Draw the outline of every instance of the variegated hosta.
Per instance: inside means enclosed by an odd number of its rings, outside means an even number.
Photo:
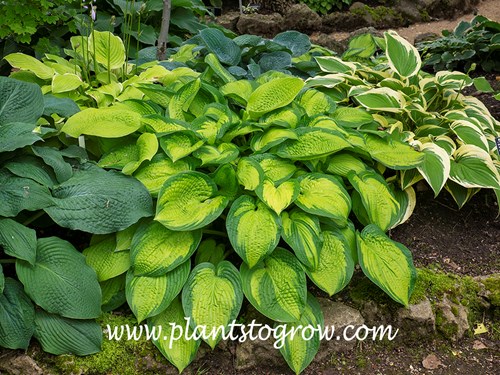
[[[492,141],[499,125],[480,104],[457,93],[466,77],[450,73],[432,77],[420,72],[420,60],[412,47],[394,33],[386,34],[387,58],[379,70],[358,62],[347,62],[335,57],[317,57],[317,65],[296,55],[294,64],[327,72],[306,80],[276,71],[257,74],[265,64],[248,63],[248,75],[230,64],[241,63],[238,45],[219,32],[203,32],[200,53],[184,46],[170,62],[184,65],[171,70],[153,63],[143,67],[139,78],[128,80],[126,92],[110,107],[85,110],[68,119],[61,132],[73,137],[84,135],[99,165],[137,177],[155,200],[155,215],[107,238],[96,237],[85,255],[98,276],[106,308],[114,309],[127,301],[138,320],[164,327],[169,333],[169,322],[182,323],[184,317],[190,318],[189,332],[202,325],[215,336],[203,339],[213,348],[223,337],[218,328],[228,328],[239,313],[244,297],[262,314],[282,325],[323,324],[316,299],[307,293],[307,279],[331,296],[347,286],[358,263],[365,274],[394,300],[407,306],[416,279],[410,252],[404,246],[391,240],[384,232],[408,220],[415,205],[414,182],[425,178],[437,194],[444,186],[464,203],[477,188],[499,188],[498,160],[492,152]],[[296,373],[306,368],[319,348],[317,336],[310,340],[288,339],[280,351]],[[161,339],[154,344],[181,371],[192,361],[201,341],[178,340],[172,349]],[[248,48],[252,48],[252,37],[237,39]],[[194,60],[196,72],[184,62]],[[285,42],[294,51],[293,41]]]
[[[494,189],[500,202],[500,157],[494,141],[500,135],[500,123],[491,116],[487,108],[478,99],[463,96],[461,90],[474,82],[465,73],[442,71],[433,76],[420,70],[421,60],[416,49],[404,39],[393,32],[386,32],[384,39],[366,35],[358,37],[351,42],[351,48],[344,56],[352,61],[346,62],[334,57],[318,57],[317,61],[323,73],[307,80],[306,85],[318,89],[337,99],[340,105],[332,116],[337,122],[356,130],[370,130],[383,129],[388,133],[405,134],[404,138],[419,152],[415,152],[391,141],[385,146],[380,138],[369,136],[367,147],[371,157],[387,167],[400,171],[398,177],[400,188],[405,190],[420,180],[425,179],[436,195],[444,188],[452,195],[460,208],[481,188]],[[385,50],[385,55],[372,60],[367,59],[379,48]],[[404,159],[398,155],[408,155]]]

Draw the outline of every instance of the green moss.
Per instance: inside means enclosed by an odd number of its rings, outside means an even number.
[[[441,333],[447,338],[451,338],[457,335],[458,331],[458,326],[451,323],[447,323],[447,322],[443,315],[441,311],[437,311],[436,314],[436,318],[435,322],[436,326]]]
[[[426,12],[428,11],[424,9],[419,12],[422,19],[422,22],[429,22],[431,18],[428,12]]]
[[[482,281],[482,283],[485,287],[490,293],[489,298],[488,296],[490,303],[494,306],[499,307],[500,305],[500,274],[496,274]]]
[[[363,6],[365,7],[358,8],[351,10],[351,13],[356,14],[362,16],[370,15],[373,20],[376,24],[383,23],[390,20],[395,20],[401,22],[403,21],[403,16],[392,8],[384,6],[371,7],[367,5]]]
[[[102,351],[96,354],[83,357],[68,355],[54,356],[50,358],[44,353],[40,360],[49,367],[48,372],[62,374],[76,374],[80,373],[100,375],[109,374],[132,375],[140,375],[157,374],[160,370],[163,374],[169,365],[152,343],[143,338],[137,341],[129,340],[112,341],[108,340],[107,334],[104,334],[102,347]],[[110,314],[104,314],[99,322],[104,329],[108,324],[112,327],[124,325],[137,326],[137,322],[133,316],[116,315]]]

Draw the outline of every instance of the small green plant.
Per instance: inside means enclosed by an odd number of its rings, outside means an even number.
[[[480,66],[485,72],[495,71],[500,72],[500,23],[494,21],[482,16],[476,16],[471,22],[463,21],[452,31],[446,30],[442,32],[443,36],[435,40],[421,42],[416,46],[421,53],[425,66],[429,66],[436,72],[443,70],[459,70],[463,72],[469,72],[473,64]]]
[[[304,3],[310,8],[316,12],[322,14],[326,14],[330,12],[335,8],[339,10],[346,6],[349,6],[352,2],[352,0],[299,0],[299,2]]]

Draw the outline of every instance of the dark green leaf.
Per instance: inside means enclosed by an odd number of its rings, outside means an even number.
[[[36,258],[36,234],[35,230],[29,228],[11,219],[0,219],[0,244],[3,248],[5,253],[19,259],[25,260],[32,265],[34,265]]]

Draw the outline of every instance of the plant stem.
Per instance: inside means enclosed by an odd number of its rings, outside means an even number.
[[[0,259],[0,264],[13,264],[17,261],[14,259]]]
[[[41,210],[35,214],[27,219],[22,224],[26,226],[30,224],[36,220],[41,217],[45,214],[45,211]]]
[[[210,234],[219,236],[224,237],[228,237],[227,233],[221,231],[211,230],[205,229],[207,230],[203,230],[203,233],[206,234]]]

